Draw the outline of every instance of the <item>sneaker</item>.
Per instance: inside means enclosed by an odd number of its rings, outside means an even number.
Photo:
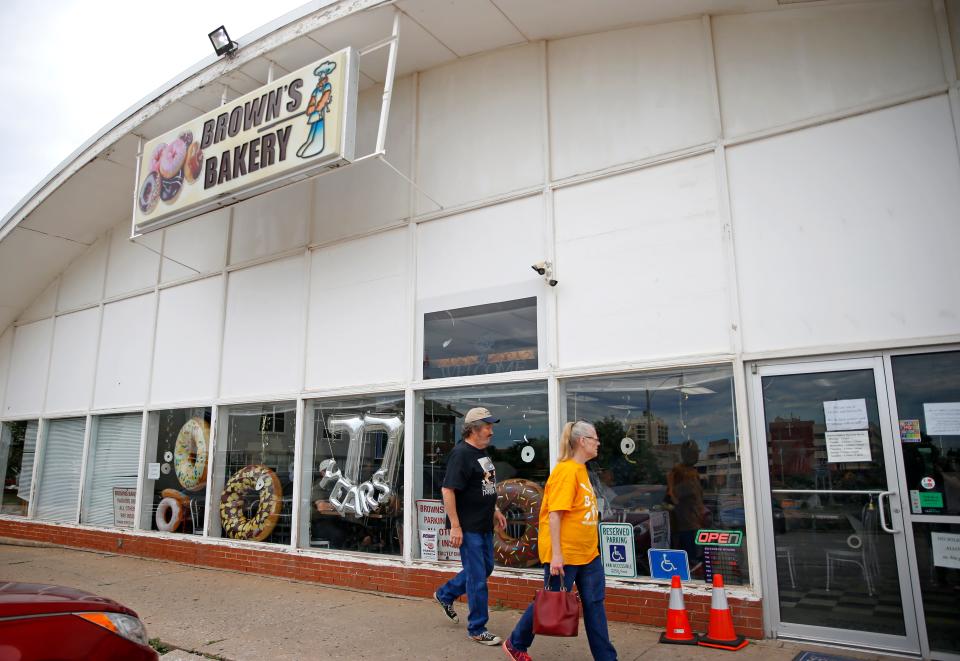
[[[508,637],[508,639],[504,641],[502,647],[507,656],[514,661],[532,661],[530,655],[525,652],[517,650],[513,647]]]
[[[454,609],[452,604],[448,604],[442,601],[439,597],[436,591],[433,596],[434,600],[440,605],[446,617],[455,623],[459,623],[459,617]]]
[[[502,641],[500,637],[492,634],[488,631],[484,631],[479,634],[470,636],[468,637],[478,643],[489,646],[493,646],[500,645]]]

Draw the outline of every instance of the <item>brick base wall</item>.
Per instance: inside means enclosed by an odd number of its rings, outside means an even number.
[[[0,521],[0,536],[48,543],[63,546],[178,562],[194,566],[204,566],[373,591],[429,598],[437,586],[449,578],[450,573],[427,568],[375,565],[283,551],[241,548],[193,538],[176,539],[133,534],[122,531],[106,531],[4,519]],[[628,622],[662,629],[665,624],[669,588],[644,586],[637,589],[607,586],[606,611],[610,620]],[[514,609],[524,609],[532,600],[535,591],[541,584],[538,579],[495,575],[488,582],[491,604]],[[762,600],[737,598],[728,596],[736,631],[747,637],[762,638]],[[686,594],[683,599],[694,631],[706,631],[710,607],[710,594]]]

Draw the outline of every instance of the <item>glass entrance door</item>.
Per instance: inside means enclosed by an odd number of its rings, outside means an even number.
[[[755,442],[763,444],[758,466],[759,498],[764,524],[765,604],[777,635],[906,652],[920,652],[909,574],[906,548],[882,360],[871,358],[759,366],[753,385]]]
[[[924,656],[936,659],[960,659],[960,538],[960,351],[932,351],[891,356],[888,382],[892,382],[892,426],[898,430],[897,447],[906,522],[906,535],[913,559],[915,592],[922,635]]]

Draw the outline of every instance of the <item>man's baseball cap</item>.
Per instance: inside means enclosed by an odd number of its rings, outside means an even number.
[[[479,421],[490,423],[499,423],[500,419],[494,417],[487,408],[479,407],[468,410],[463,423],[467,424]]]

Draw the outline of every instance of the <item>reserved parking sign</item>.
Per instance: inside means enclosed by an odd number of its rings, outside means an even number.
[[[600,551],[606,576],[632,578],[637,577],[633,527],[630,523],[599,523]]]

